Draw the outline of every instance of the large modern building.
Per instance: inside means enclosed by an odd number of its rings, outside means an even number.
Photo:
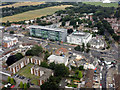
[[[67,42],[73,44],[83,45],[81,44],[84,43],[86,45],[92,38],[92,34],[84,32],[76,31],[74,32],[68,36],[67,37]]]
[[[52,40],[65,42],[66,41],[67,33],[67,29],[51,28],[43,26],[39,26],[31,25],[33,26],[29,26],[30,32],[31,37],[32,36],[36,36],[41,38],[46,39]]]

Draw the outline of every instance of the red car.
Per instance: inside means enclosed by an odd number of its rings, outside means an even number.
[[[16,85],[12,85],[11,88],[14,88],[15,86]]]

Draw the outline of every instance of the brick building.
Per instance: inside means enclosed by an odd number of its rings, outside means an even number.
[[[20,70],[20,69],[24,67],[30,63],[36,64],[39,65],[41,64],[42,59],[36,56],[34,56],[30,58],[29,57],[25,57],[18,61],[8,67],[8,70],[14,73],[14,74]]]
[[[42,67],[39,67],[35,65],[31,68],[31,74],[38,76],[40,76],[39,81],[38,79],[38,84],[41,85],[49,79],[49,77],[54,75],[54,74],[53,70]]]

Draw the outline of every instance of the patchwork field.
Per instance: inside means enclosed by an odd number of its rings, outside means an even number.
[[[34,5],[32,6],[36,5],[43,4],[46,2],[18,2],[13,4],[2,6],[0,6],[0,8],[8,7],[12,7],[12,6],[16,7],[23,6],[27,6]]]
[[[89,4],[97,6],[99,6],[99,5],[103,7],[118,7],[118,3],[108,3],[96,2],[84,2],[85,4]]]
[[[56,6],[44,8],[43,9],[33,10],[22,13],[11,16],[6,17],[2,18],[2,22],[10,21],[11,22],[16,21],[20,21],[33,19],[38,17],[47,16],[45,15],[50,15],[56,12],[56,11],[63,10],[67,7],[73,6],[71,5],[62,5],[60,6]]]

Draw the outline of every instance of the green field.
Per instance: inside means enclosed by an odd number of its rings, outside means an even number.
[[[118,3],[108,3],[96,2],[84,2],[82,3],[94,5],[96,6],[100,6],[98,5],[105,7],[118,7]]]
[[[56,11],[63,10],[67,7],[70,7],[72,5],[60,5],[62,6],[58,6],[48,7],[43,9],[33,10],[18,14],[12,16],[4,17],[2,18],[2,22],[10,21],[11,22],[16,21],[14,22],[19,21],[34,19],[38,17],[47,16],[45,15],[50,15],[56,12]]]
[[[36,84],[34,85],[38,85],[38,79],[41,77],[33,75],[31,73],[31,67],[35,65],[33,64],[28,64],[28,65],[21,69],[18,73],[18,74],[27,78],[30,78],[31,79],[31,83]]]

